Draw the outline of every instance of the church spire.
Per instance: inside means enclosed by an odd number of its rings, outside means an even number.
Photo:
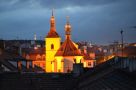
[[[54,16],[54,7],[52,10],[52,16]]]
[[[66,17],[67,21],[65,27],[65,35],[66,39],[71,39],[71,26],[69,22],[69,16]]]
[[[69,24],[69,16],[66,16],[66,17],[67,22],[65,23]]]
[[[54,13],[54,9],[52,9],[52,13],[50,14],[52,14],[50,20],[50,30],[47,35],[46,37],[49,38],[54,38],[59,37],[58,33],[56,31],[56,27],[55,23],[56,25],[55,20]]]
[[[55,23],[54,10],[53,8],[52,10],[52,15],[50,21],[50,31],[56,31]]]

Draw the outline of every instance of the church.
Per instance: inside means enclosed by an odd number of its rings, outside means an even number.
[[[61,46],[61,38],[57,32],[56,29],[55,22],[55,18],[53,13],[52,11],[52,15],[50,21],[50,29],[46,37],[45,38],[45,45],[46,61],[45,59],[46,63],[45,68],[46,72],[61,72],[65,73],[69,72],[73,70],[73,64],[75,63],[79,64],[77,63],[82,63],[84,62],[83,58],[83,54],[81,52],[78,48],[78,45],[72,41],[71,36],[71,27],[70,23],[68,19],[67,20],[65,27],[65,40],[62,44]]]
[[[65,40],[61,46],[61,38],[57,32],[56,30],[55,23],[55,18],[53,14],[53,12],[50,20],[50,30],[45,38],[46,43],[45,41],[46,49],[45,47],[46,59],[46,64],[45,68],[46,72],[65,72],[65,73],[69,71],[72,71],[73,69],[73,63],[80,63],[83,57],[83,56],[79,50],[76,44],[72,41],[71,36],[71,26],[68,20],[67,21],[66,25],[65,26]]]
[[[89,68],[94,67],[96,61],[95,58],[95,54],[93,53],[88,53],[85,49],[81,50],[79,49],[77,44],[72,41],[71,34],[71,26],[69,20],[68,16],[67,18],[67,21],[64,27],[65,29],[65,39],[62,44],[61,38],[57,32],[56,28],[55,17],[53,12],[52,10],[52,15],[50,19],[50,29],[46,36],[45,35],[44,41],[45,39],[45,44],[44,48],[39,47],[35,47],[30,49],[27,49],[28,53],[26,53],[22,56],[25,57],[27,59],[31,59],[32,61],[32,65],[33,67],[37,66],[43,68],[45,72],[50,73],[67,73],[73,71],[73,64],[82,64],[84,68]]]

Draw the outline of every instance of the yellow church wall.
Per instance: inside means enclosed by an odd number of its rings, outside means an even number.
[[[76,63],[80,63],[82,60],[83,56],[75,56],[76,62]]]
[[[54,72],[63,72],[64,65],[63,58],[62,56],[56,56],[55,59],[56,65],[55,69],[56,71]]]
[[[48,38],[44,39],[46,40],[46,50],[51,50],[51,44],[54,44],[54,50],[58,51],[57,50],[59,49],[60,45],[61,38],[59,37],[57,38]]]
[[[61,38],[57,37],[59,38],[45,38],[46,44],[45,43],[46,47],[46,64],[45,69],[46,67],[46,72],[54,72],[54,67],[55,69],[54,64],[55,57],[54,59],[54,57],[56,53],[60,46]],[[51,46],[53,43],[54,47],[52,50]]]

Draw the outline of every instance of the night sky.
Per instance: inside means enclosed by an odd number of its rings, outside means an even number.
[[[72,28],[72,37],[73,41],[86,41],[98,44],[104,44],[111,43],[115,40],[121,41],[120,40],[120,31],[122,27],[124,31],[124,38],[125,42],[136,42],[136,28],[133,28],[133,26],[136,26],[136,0],[0,0],[0,38],[5,39],[33,39],[34,35],[35,32],[36,34],[38,39],[42,39],[46,36],[49,29],[50,25],[49,21],[51,16],[52,8],[56,9],[55,10],[56,27],[57,31],[62,38],[63,41],[64,39],[64,26],[66,23],[66,16],[70,16],[70,21]]]

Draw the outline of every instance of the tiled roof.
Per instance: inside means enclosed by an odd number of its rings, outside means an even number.
[[[89,54],[83,54],[83,58],[86,60],[92,60],[94,59],[90,57]]]
[[[79,51],[75,46],[71,40],[70,39],[66,39],[62,45],[58,50],[55,56],[82,56],[82,55]]]
[[[38,49],[30,48],[25,48],[27,49],[23,49],[23,52],[30,54],[45,54],[45,48],[36,48]]]
[[[47,38],[55,38],[59,37],[58,33],[54,30],[50,30],[46,37]]]

